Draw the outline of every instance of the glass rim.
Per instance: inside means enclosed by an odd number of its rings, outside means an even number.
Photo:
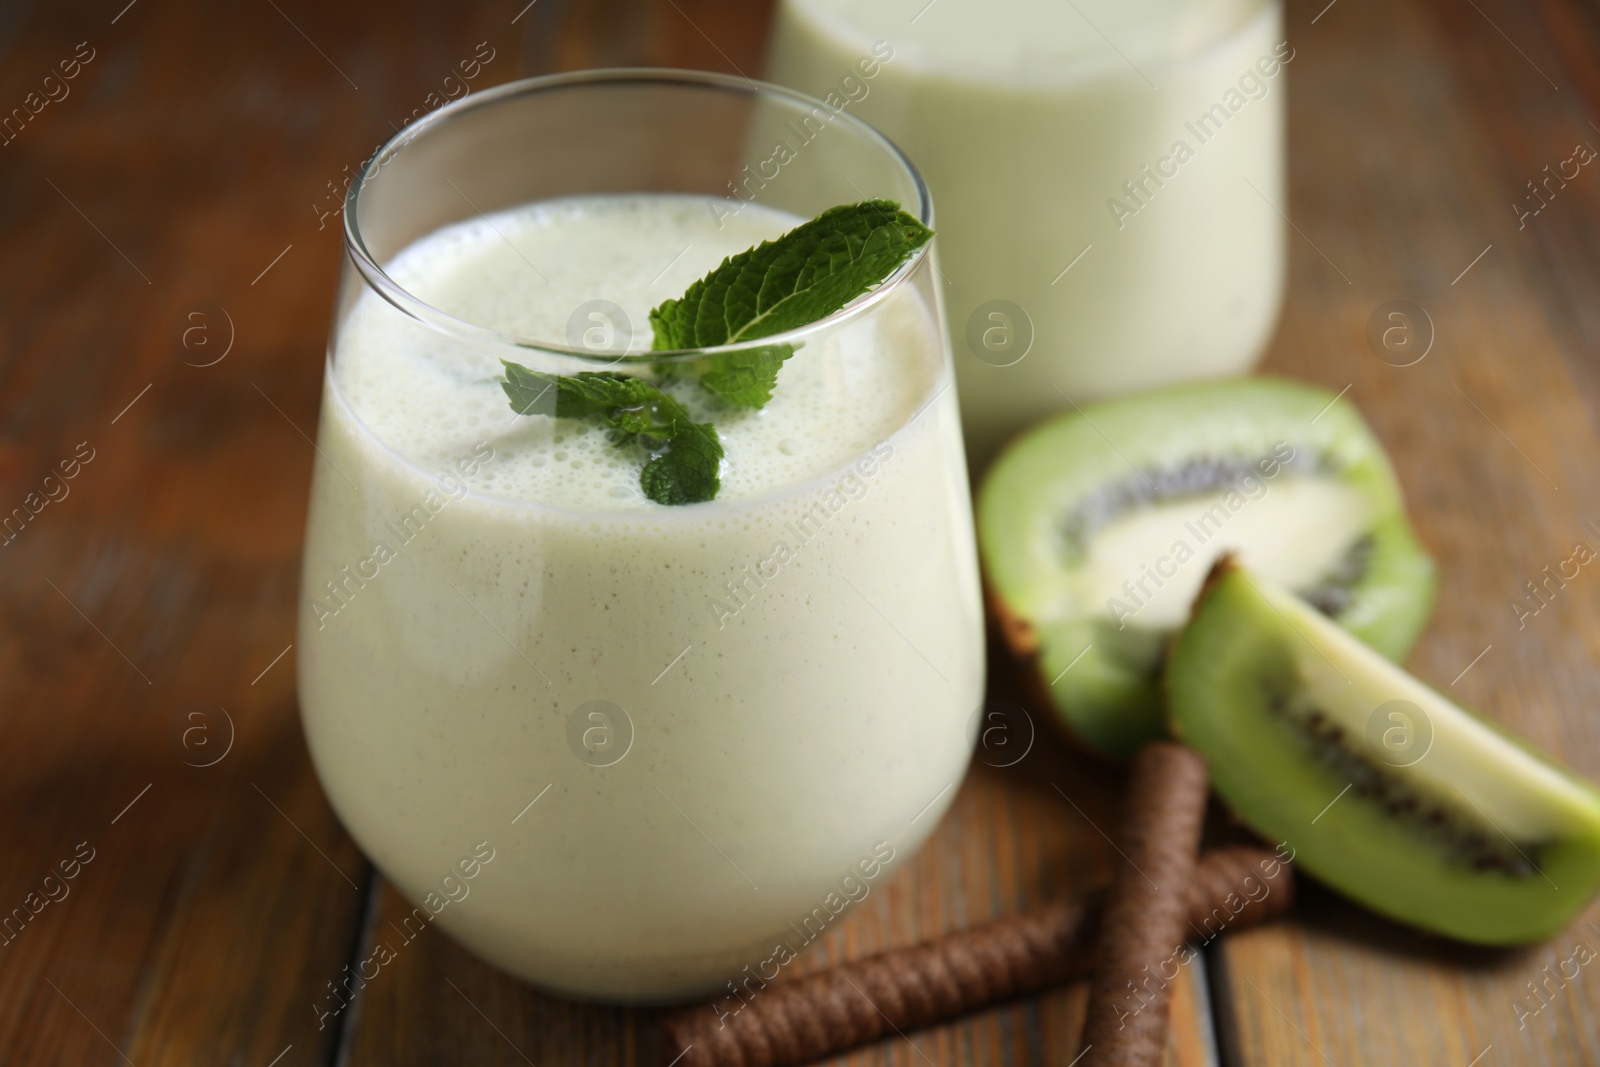
[[[872,125],[842,109],[835,111],[819,98],[768,82],[715,72],[661,67],[608,67],[524,78],[470,93],[435,110],[400,129],[364,162],[347,190],[344,208],[345,250],[369,287],[396,309],[429,327],[466,342],[517,351],[535,351],[608,367],[623,363],[676,362],[782,344],[799,345],[809,336],[861,315],[887,298],[931,252],[932,241],[920,246],[883,282],[826,317],[791,330],[735,344],[631,353],[605,352],[512,334],[460,318],[430,304],[393,279],[367,248],[358,219],[361,191],[380,169],[410,143],[461,114],[511,98],[575,86],[637,85],[661,84],[694,87],[776,98],[811,109],[820,107],[883,150],[910,179],[917,199],[914,215],[925,227],[934,228],[932,197],[921,174],[899,146]]]

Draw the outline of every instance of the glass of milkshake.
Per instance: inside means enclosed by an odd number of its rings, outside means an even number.
[[[670,380],[674,367],[722,358],[718,351],[652,352],[648,311],[734,255],[838,204],[882,196],[931,225],[930,198],[914,168],[872,128],[789,91],[701,72],[593,71],[521,82],[474,94],[411,125],[367,162],[346,203],[347,259],[330,343],[303,574],[298,673],[303,722],[317,773],[344,826],[417,911],[489,961],[556,992],[621,1001],[658,1002],[745,988],[754,973],[770,976],[921,844],[950,801],[967,764],[983,682],[982,616],[958,409],[931,253],[923,249],[879,287],[815,324],[762,340],[795,347],[761,411],[709,410],[727,454],[714,501],[663,507],[640,491],[640,458],[586,421],[514,414],[500,386],[503,359],[557,375],[604,369]]]
[[[826,99],[882,129],[918,163],[939,205],[941,265],[968,446],[974,462],[983,463],[1008,436],[1070,403],[1185,379],[1245,372],[1260,358],[1275,324],[1284,285],[1284,125],[1287,71],[1295,53],[1284,39],[1279,0],[782,0],[772,40],[768,78]]]

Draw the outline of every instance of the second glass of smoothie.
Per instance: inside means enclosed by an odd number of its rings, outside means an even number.
[[[1187,379],[1245,372],[1264,351],[1281,304],[1285,253],[1284,128],[1287,70],[1295,54],[1284,39],[1278,0],[782,0],[773,37],[768,77],[825,99],[828,109],[863,117],[890,136],[921,168],[939,205],[941,265],[969,453],[981,465],[1016,431],[1071,403]]]

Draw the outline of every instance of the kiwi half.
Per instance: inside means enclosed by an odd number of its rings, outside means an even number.
[[[1388,657],[1406,655],[1431,611],[1435,572],[1405,519],[1399,488],[1385,454],[1352,406],[1321,389],[1269,378],[1248,378],[1187,385],[1086,406],[1026,432],[996,461],[976,502],[980,546],[993,611],[1013,652],[1030,661],[1039,685],[1074,734],[1103,755],[1122,760],[1163,731],[1158,675],[1166,643],[1182,623],[1211,564],[1226,551],[1305,597]]]
[[[1437,693],[1279,586],[1224,559],[1206,582],[1190,622],[1173,644],[1165,679],[1173,734],[1209,757],[1214,789],[1243,820],[1271,841],[1287,843],[1301,868],[1383,915],[1466,941],[1488,944],[1522,943],[1550,936],[1571,921],[1600,886],[1600,791]]]

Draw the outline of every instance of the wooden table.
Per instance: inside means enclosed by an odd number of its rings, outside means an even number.
[[[583,65],[656,64],[759,71],[768,8],[706,0],[507,0],[459,11],[451,4],[337,5],[290,0],[111,0],[93,4],[13,5],[0,14],[0,108],[47,103],[0,146],[0,359],[0,507],[49,489],[59,497],[7,535],[0,574],[0,697],[8,741],[0,751],[0,909],[26,909],[0,946],[0,1060],[30,1064],[637,1064],[659,1053],[652,1014],[557,1002],[489,969],[432,929],[406,947],[337,1023],[319,1030],[313,1005],[402,908],[337,824],[311,771],[295,711],[294,605],[325,335],[341,250],[331,211],[350,170],[486,42],[475,87]],[[1269,368],[1347,392],[1392,450],[1419,526],[1442,571],[1439,611],[1413,665],[1453,693],[1600,778],[1600,575],[1585,571],[1535,616],[1519,620],[1511,605],[1577,542],[1599,545],[1600,174],[1587,167],[1521,224],[1512,206],[1579,143],[1600,144],[1600,13],[1590,4],[1455,0],[1291,5],[1291,287]],[[1295,920],[1228,940],[1184,973],[1169,1056],[1173,1063],[1482,1065],[1600,1062],[1600,968],[1588,967],[1540,1002],[1528,990],[1581,942],[1600,949],[1600,921],[1527,951],[1475,952],[1418,936],[1312,889]],[[1117,824],[1118,776],[1080,761],[1045,731],[1020,765],[975,768],[931,844],[796,966],[807,968],[978,922],[1107,879],[1117,858],[1098,829]],[[1066,1063],[1075,1050],[1083,990],[1065,990],[861,1051],[855,1063]],[[1436,333],[1426,360],[1402,369],[1378,360],[1364,339],[1373,309],[1394,298],[1422,304]],[[45,483],[64,460],[76,477]]]

